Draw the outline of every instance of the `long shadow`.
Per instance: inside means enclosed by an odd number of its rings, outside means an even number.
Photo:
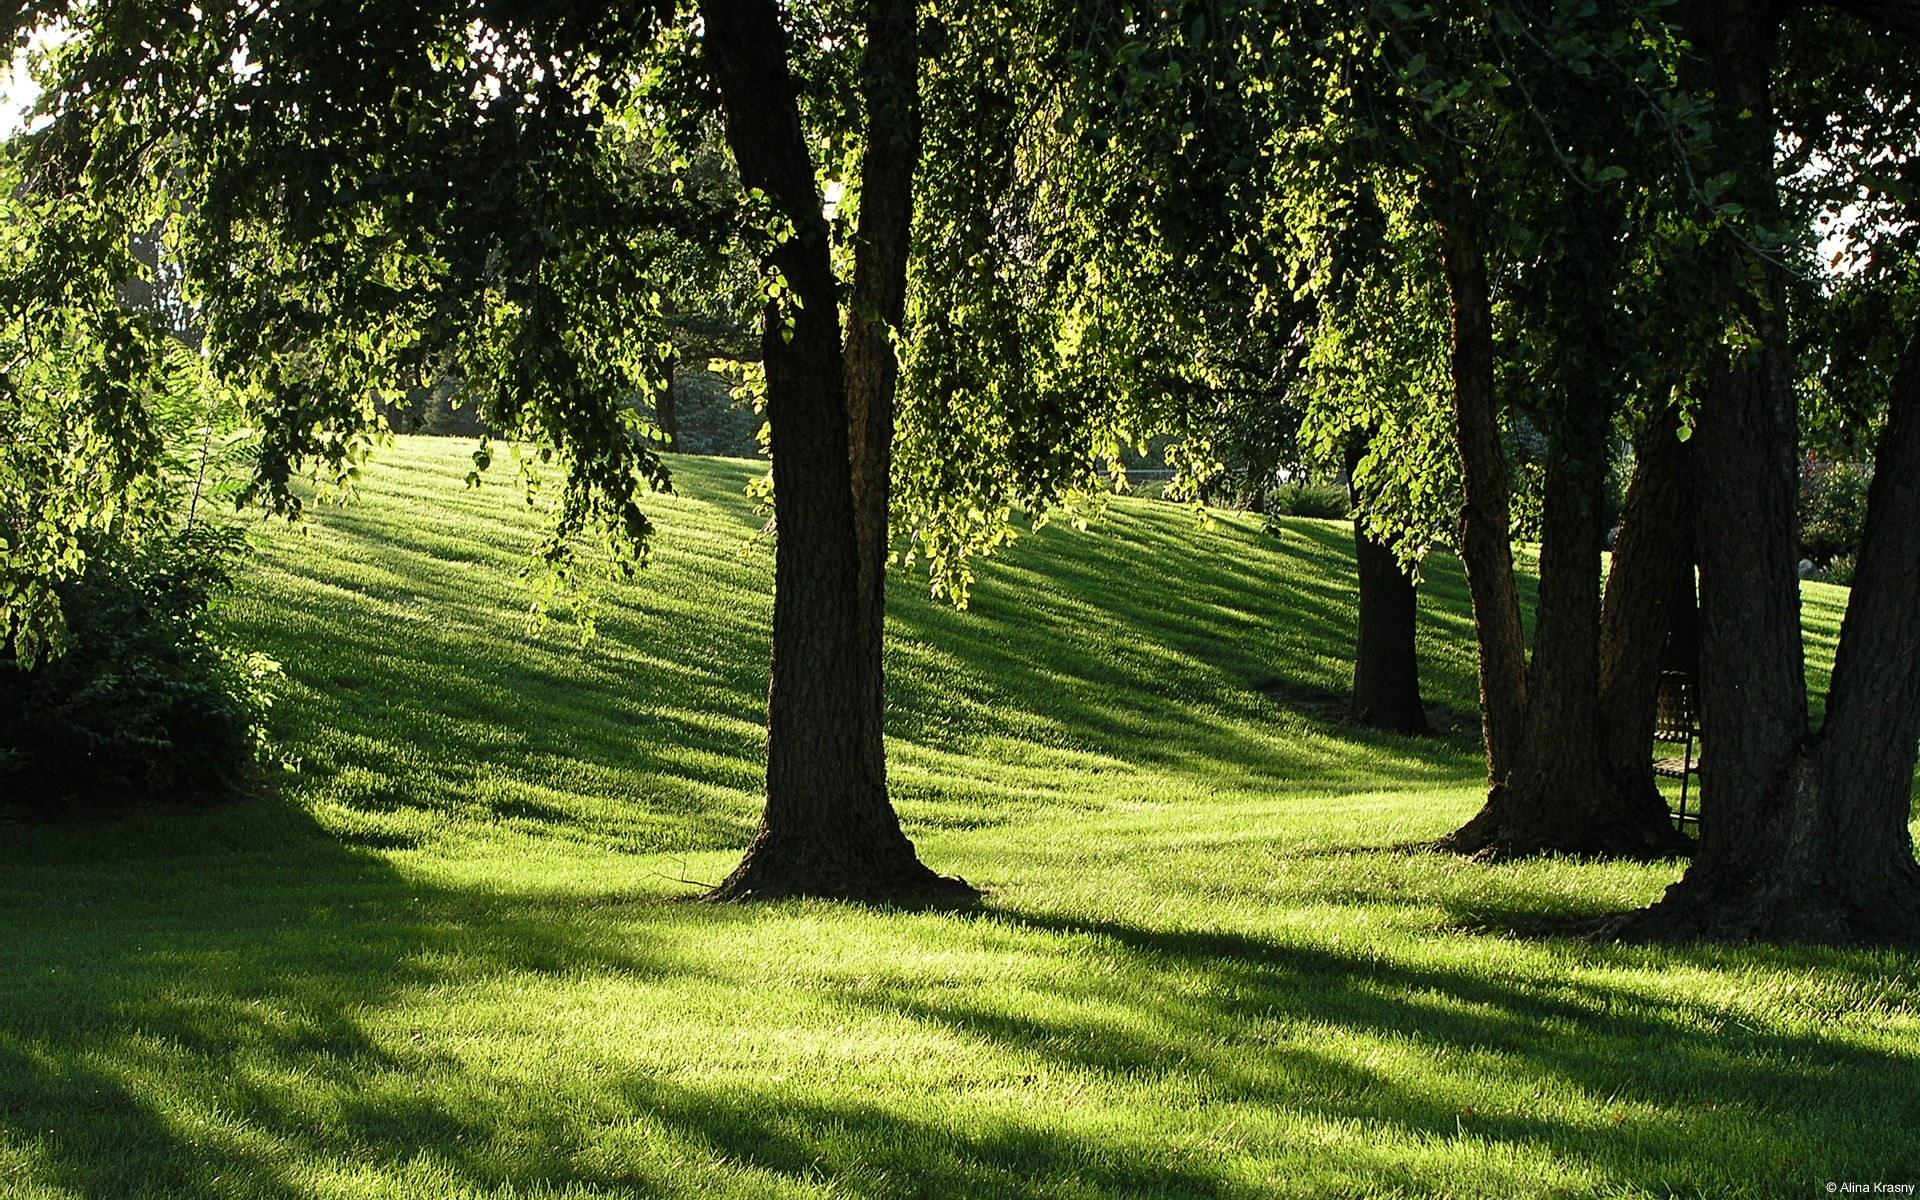
[[[581,974],[697,978],[698,968],[652,940],[647,926],[612,928],[575,900],[449,889],[402,875],[384,855],[353,850],[300,813],[271,804],[176,820],[142,819],[82,828],[20,830],[0,852],[0,1195],[12,1195],[10,1178],[84,1197],[306,1197],[315,1193],[303,1169],[359,1161],[390,1165],[458,1151],[464,1120],[418,1098],[423,1086],[468,1072],[444,1031],[407,1040],[369,1036],[368,1018],[386,1005],[499,977],[569,979]],[[745,918],[730,912],[702,912],[709,925]]]
[[[1120,962],[1118,970],[1076,977],[1113,980],[1080,991],[1063,979],[1045,1012],[1015,1011],[937,992],[932,999],[888,997],[885,1002],[979,1039],[1118,1079],[1173,1069],[1198,1076],[1221,1102],[1286,1108],[1314,1117],[1381,1125],[1436,1139],[1470,1131],[1482,1139],[1553,1148],[1555,1156],[1584,1158],[1593,1168],[1636,1162],[1643,1177],[1674,1178],[1700,1164],[1704,1146],[1738,1147],[1742,1161],[1788,1164],[1832,1135],[1831,1110],[1879,1113],[1884,1158],[1880,1163],[1801,1163],[1806,1169],[1883,1169],[1891,1179],[1920,1168],[1920,1153],[1904,1135],[1920,1117],[1920,1048],[1899,1055],[1835,1039],[1750,1029],[1739,1006],[1689,1001],[1683,1005],[1647,992],[1568,979],[1498,980],[1488,975],[1217,930],[1152,929],[1121,921],[989,909],[973,918],[996,927],[1092,942]],[[1423,1089],[1315,1049],[1316,1031],[1342,1031],[1419,1046],[1437,1062],[1492,1064],[1505,1077],[1569,1083],[1586,1095],[1688,1113],[1684,1122],[1573,1126],[1497,1103],[1462,1110],[1458,1080],[1438,1079]],[[1819,970],[1835,976],[1883,971],[1880,960],[1838,952],[1704,949],[1664,953],[1664,968]],[[1124,1029],[1095,1015],[1124,1002],[1136,1020]],[[1650,961],[1635,951],[1605,954],[1627,968]]]
[[[635,586],[600,589],[598,640],[581,650],[563,627],[530,638],[509,580],[538,532],[498,492],[466,493],[450,460],[420,455],[408,472],[371,473],[365,502],[312,514],[322,553],[303,535],[267,539],[271,584],[235,606],[237,624],[287,666],[289,689],[275,716],[283,738],[305,761],[295,789],[345,837],[377,850],[421,847],[452,819],[621,850],[685,852],[737,845],[749,835],[762,783],[770,605],[769,550],[743,486],[753,466],[690,460],[677,465],[688,494]],[[1044,528],[983,568],[970,612],[931,600],[911,575],[892,586],[888,657],[893,747],[918,769],[897,773],[895,792],[908,823],[925,828],[975,828],[1019,819],[1043,803],[1071,804],[1082,770],[1153,772],[1182,794],[1206,796],[1227,776],[1246,789],[1427,787],[1466,784],[1478,773],[1469,739],[1412,740],[1350,727],[1272,687],[1274,679],[1317,679],[1329,692],[1342,687],[1353,600],[1350,532],[1308,521],[1278,540],[1235,518],[1198,532],[1183,509],[1117,507],[1089,534]],[[1429,674],[1433,695],[1472,704],[1472,675],[1442,661]],[[1422,621],[1429,643],[1454,639],[1453,614],[1433,604]],[[1005,773],[1009,758],[1033,768]]]
[[[1229,523],[1198,532],[1178,509],[1164,515],[1126,511],[1109,513],[1090,535],[1045,528],[981,571],[971,610],[957,613],[896,586],[893,618],[895,733],[908,742],[943,746],[1016,732],[1023,740],[1202,777],[1228,767],[1249,780],[1280,787],[1309,778],[1322,785],[1413,786],[1470,782],[1475,774],[1469,740],[1421,741],[1355,729],[1307,704],[1281,707],[1290,690],[1273,686],[1277,678],[1330,692],[1344,688],[1353,603],[1351,535],[1311,524],[1279,541]],[[1473,704],[1472,677],[1443,662],[1430,672],[1432,693],[1448,702]]]
[[[240,812],[61,831],[28,830],[0,851],[0,1156],[31,1182],[87,1197],[311,1196],[310,1168],[357,1164],[375,1179],[428,1169],[421,1192],[566,1190],[638,1195],[754,1192],[778,1184],[884,1196],[1219,1196],[1260,1194],[1212,1159],[1172,1153],[1156,1129],[1029,1113],[1015,1092],[977,1111],[959,1091],[932,1108],[878,1079],[817,1088],[804,1078],[614,1070],[546,1096],[509,1096],[467,1044],[498,1029],[428,1028],[408,1039],[378,1014],[505,978],[529,984],[643,978],[723,992],[739,980],[709,971],[730,923],[747,926],[760,915],[612,896],[531,895],[433,885],[399,871],[389,857],[350,850],[300,813],[260,805]],[[1435,1180],[1390,1147],[1463,1137],[1556,1155],[1628,1191],[1701,1178],[1720,1154],[1748,1163],[1790,1161],[1777,1178],[1823,1177],[1806,1157],[1841,1111],[1873,1122],[1881,1159],[1842,1165],[1900,1178],[1920,1104],[1920,1060],[1841,1038],[1749,1028],[1735,999],[1670,1001],[1634,968],[1869,978],[1887,969],[1884,958],[1804,951],[1665,951],[1567,946],[1583,967],[1619,966],[1618,983],[1537,971],[1523,977],[1226,929],[1168,928],[1040,911],[994,909],[936,920],[940,935],[1074,962],[1033,991],[981,993],[912,980],[798,983],[835,1004],[917,1022],[1125,1089],[1135,1106],[1164,1086],[1212,1107],[1178,1117],[1186,1130],[1230,1131],[1238,1113],[1390,1135],[1378,1149],[1341,1142],[1358,1194],[1435,1191]],[[1575,1122],[1472,1090],[1488,1077],[1688,1115],[1681,1121]],[[634,1159],[580,1145],[628,1128],[656,1151]],[[1337,1039],[1406,1050],[1378,1066]]]
[[[316,1194],[315,1173],[368,1172],[361,1184],[336,1179],[334,1190],[415,1188],[420,1195],[565,1191],[626,1196],[711,1195],[729,1183],[756,1194],[775,1181],[889,1195],[1227,1195],[1221,1180],[1163,1157],[1118,1155],[1099,1139],[1013,1120],[981,1123],[848,1098],[822,1099],[768,1078],[733,1085],[622,1072],[548,1096],[504,1096],[458,1029],[430,1028],[404,1040],[377,1013],[498,979],[673,979],[676,986],[723,986],[701,977],[700,956],[662,942],[693,913],[702,925],[752,921],[753,913],[639,900],[614,927],[600,923],[574,899],[436,887],[397,871],[388,857],[353,850],[297,812],[256,806],[237,828],[210,818],[125,822],[83,830],[29,830],[0,851],[0,980],[0,1195],[16,1184],[68,1195],[134,1200],[220,1196],[284,1200]],[[635,1160],[579,1153],[583,1138],[640,1128],[657,1152]],[[204,835],[224,826],[229,844],[207,847]],[[688,1166],[725,1165],[691,1177]]]

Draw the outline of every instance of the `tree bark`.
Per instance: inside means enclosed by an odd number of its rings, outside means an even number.
[[[1806,941],[1825,944],[1920,943],[1920,873],[1910,835],[1913,777],[1920,740],[1920,610],[1911,599],[1920,588],[1920,334],[1908,343],[1895,384],[1892,412],[1876,460],[1866,530],[1836,658],[1825,723],[1819,735],[1803,735],[1764,760],[1772,775],[1720,767],[1722,724],[1705,724],[1702,741],[1709,749],[1700,849],[1690,870],[1655,906],[1622,920],[1612,932],[1629,939]],[[1717,551],[1703,546],[1703,593],[1710,597],[1702,664],[1711,679],[1728,673],[1723,564]],[[1707,708],[1717,722],[1781,704],[1781,696],[1733,695]],[[1728,780],[1758,781],[1757,791],[1727,792]]]
[[[1480,698],[1490,783],[1507,777],[1521,733],[1527,697],[1525,637],[1512,558],[1509,474],[1500,437],[1494,382],[1492,301],[1483,248],[1470,216],[1454,212],[1441,225],[1441,252],[1449,290],[1452,324],[1451,367],[1456,434],[1463,470],[1466,502],[1462,520],[1461,551],[1470,589],[1479,653]]]
[[[861,86],[866,119],[866,142],[862,155],[853,283],[845,343],[852,490],[859,557],[859,604],[864,652],[884,697],[885,575],[889,547],[890,473],[899,367],[894,340],[904,315],[912,221],[913,178],[919,154],[917,0],[869,0]],[[872,716],[884,720],[884,699]],[[872,765],[884,778],[884,758]],[[874,736],[868,744],[883,746],[883,736]]]
[[[1679,439],[1679,412],[1669,407],[1642,435],[1607,582],[1601,622],[1600,696],[1605,742],[1603,751],[1606,773],[1633,803],[1656,803],[1666,811],[1651,769],[1660,672],[1669,665],[1662,658],[1674,631],[1695,621],[1690,444]],[[1697,655],[1690,655],[1687,671],[1697,674]]]
[[[1601,565],[1611,422],[1620,389],[1613,372],[1613,338],[1589,307],[1611,295],[1619,282],[1618,239],[1607,235],[1622,223],[1621,215],[1595,200],[1586,215],[1587,247],[1554,267],[1552,303],[1565,320],[1562,370],[1549,423],[1537,618],[1531,662],[1526,661],[1510,550],[1507,467],[1492,393],[1491,334],[1474,328],[1487,320],[1483,255],[1456,222],[1441,234],[1456,316],[1455,358],[1458,436],[1468,501],[1463,543],[1481,642],[1483,696],[1491,699],[1496,678],[1514,698],[1506,712],[1486,701],[1491,786],[1486,803],[1474,818],[1439,843],[1444,849],[1499,858],[1551,853],[1646,859],[1684,853],[1691,843],[1676,831],[1659,793],[1624,788],[1608,769],[1601,692]],[[1471,329],[1478,353],[1461,363]],[[1482,623],[1490,612],[1496,623],[1491,633]]]
[[[1920,331],[1909,339],[1895,381],[1889,422],[1879,450],[1859,562],[1837,652],[1821,737],[1816,750],[1828,801],[1824,877],[1813,881],[1815,893],[1836,909],[1825,921],[1840,932],[1876,939],[1920,940],[1920,865],[1916,865],[1910,829],[1913,779],[1920,739],[1920,606],[1913,602],[1920,589]]]
[[[1358,605],[1354,681],[1350,713],[1355,722],[1404,734],[1419,735],[1431,733],[1420,691],[1417,648],[1417,594],[1414,580],[1402,567],[1391,548],[1368,535],[1364,519],[1356,512],[1354,527],[1358,581]],[[1347,447],[1347,467],[1350,495],[1358,508],[1359,497],[1352,480],[1363,452],[1363,438],[1355,437]]]
[[[829,238],[786,56],[788,41],[775,0],[703,0],[705,51],[725,109],[726,131],[744,186],[762,190],[794,229],[768,252],[764,268],[781,276],[798,304],[770,301],[763,315],[762,351],[766,371],[777,528],[766,808],[757,833],[739,867],[711,895],[721,901],[801,895],[870,900],[972,897],[975,890],[921,865],[889,802],[883,765],[881,684],[861,602],[860,550],[855,525],[845,369]]]
[[[1908,344],[1894,383],[1889,423],[1878,452],[1860,560],[1836,659],[1826,722],[1820,735],[1810,735],[1799,621],[1793,521],[1797,437],[1780,269],[1723,234],[1718,243],[1736,314],[1758,342],[1715,363],[1697,435],[1702,634],[1703,807],[1700,846],[1689,872],[1656,904],[1615,924],[1610,932],[1626,938],[1815,941],[1920,941],[1920,876],[1908,827],[1916,743],[1920,741],[1920,614],[1911,601],[1920,584],[1920,336]],[[1709,56],[1719,109],[1716,143],[1728,152],[1740,183],[1730,197],[1763,222],[1780,214],[1772,156],[1775,125],[1768,95],[1770,15],[1747,0],[1703,0],[1690,12],[1692,40]]]
[[[1267,515],[1269,508],[1269,487],[1268,472],[1250,469],[1245,498],[1245,508],[1248,513],[1255,515]]]
[[[1643,859],[1667,857],[1688,848],[1659,796],[1624,789],[1607,770],[1600,684],[1602,507],[1608,462],[1607,439],[1611,402],[1605,393],[1571,397],[1554,435],[1547,462],[1538,613],[1522,732],[1508,776],[1496,781],[1481,812],[1442,843],[1449,850],[1506,858],[1552,853]]]

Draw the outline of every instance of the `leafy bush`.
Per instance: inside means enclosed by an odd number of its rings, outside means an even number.
[[[1819,581],[1840,586],[1851,587],[1856,569],[1856,556],[1850,553],[1834,557],[1825,567],[1814,574],[1813,578]]]
[[[1343,487],[1327,484],[1300,483],[1287,485],[1274,491],[1269,498],[1269,511],[1271,515],[1327,519],[1345,519],[1351,515],[1352,508],[1347,492]]]
[[[1871,469],[1863,464],[1817,460],[1809,456],[1802,466],[1798,510],[1802,556],[1819,565],[1857,552],[1863,534],[1868,494],[1872,476]]]
[[[262,730],[270,680],[279,667],[265,656],[244,654],[221,643],[208,617],[213,599],[228,583],[228,565],[241,540],[235,533],[202,527],[148,538],[135,545],[95,537],[82,573],[56,585],[65,628],[52,652],[23,664],[14,643],[0,649],[0,807],[28,817],[86,816],[143,800],[198,801],[229,794],[245,782],[264,747]]]

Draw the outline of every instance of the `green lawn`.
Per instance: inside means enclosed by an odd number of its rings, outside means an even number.
[[[1119,500],[1089,535],[1048,528],[987,568],[968,612],[939,607],[902,578],[891,609],[892,778],[904,819],[928,861],[991,889],[977,913],[903,913],[812,903],[725,909],[686,902],[734,861],[757,812],[772,552],[742,494],[751,464],[684,459],[650,569],[602,599],[598,639],[583,649],[563,624],[529,635],[513,577],[540,528],[510,484],[463,491],[466,445],[404,439],[370,475],[362,503],[259,535],[259,561],[227,616],[288,669],[275,727],[298,764],[275,799],[82,829],[0,828],[0,1197],[1061,1196],[1825,1196],[1827,1180],[1920,1180],[1920,992],[1911,955],[1796,950],[1619,948],[1527,934],[1541,917],[1618,911],[1655,898],[1678,866],[1469,863],[1397,848],[1448,830],[1477,804],[1470,622],[1458,568],[1437,567],[1422,612],[1427,692],[1467,729],[1427,741],[1361,734],[1327,718],[1343,686],[1352,597],[1347,531],[1299,520],[1277,541],[1236,516],[1201,529],[1176,506]],[[1830,656],[1841,593],[1809,589],[1812,654]]]

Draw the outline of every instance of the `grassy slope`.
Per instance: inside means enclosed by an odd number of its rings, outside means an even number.
[[[892,611],[893,777],[904,816],[929,860],[994,889],[972,915],[884,913],[813,904],[721,910],[680,900],[727,869],[756,811],[771,553],[741,497],[748,465],[686,460],[651,570],[604,601],[598,641],[580,651],[561,627],[530,639],[510,579],[537,530],[508,486],[463,492],[462,445],[407,440],[372,474],[364,503],[261,538],[261,564],[230,616],[288,666],[277,726],[303,764],[278,801],[83,830],[0,831],[0,1197],[757,1196],[1824,1195],[1823,1180],[1920,1178],[1920,998],[1911,957],[1802,951],[1619,949],[1510,933],[1538,914],[1613,911],[1654,898],[1676,868],[1546,862],[1491,868],[1391,848],[1447,830],[1476,804],[1473,742],[1365,736],[1313,716],[1341,686],[1351,598],[1346,534],[1333,523],[1295,522],[1278,542],[1233,518],[1202,531],[1175,507],[1120,501],[1091,535],[1045,530],[986,571],[970,612],[945,610],[901,582]],[[1423,634],[1429,696],[1464,715],[1474,705],[1464,586],[1443,567],[1427,590]],[[1815,657],[1831,654],[1836,594],[1813,588],[1808,609]]]

